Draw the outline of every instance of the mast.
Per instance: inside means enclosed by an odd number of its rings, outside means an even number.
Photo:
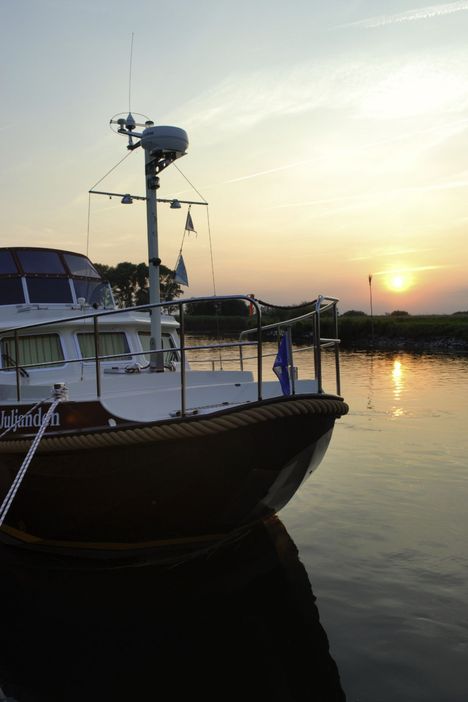
[[[147,236],[149,279],[149,304],[160,305],[160,266],[157,215],[157,201],[156,192],[159,186],[159,178],[156,174],[155,160],[148,149],[145,149],[146,206],[147,222]],[[161,307],[158,306],[150,310],[150,351],[156,351],[162,348],[161,319]],[[164,371],[163,353],[152,353],[150,357],[150,370],[159,372]]]
[[[168,126],[155,126],[152,121],[148,121],[143,124],[137,124],[130,112],[126,119],[111,120],[111,124],[119,124],[118,133],[128,136],[128,150],[134,150],[141,145],[145,153],[145,167],[148,253],[149,281],[149,304],[160,305],[160,266],[157,219],[157,201],[156,192],[159,187],[159,173],[179,157],[185,155],[188,145],[188,138],[186,132],[180,128]],[[150,351],[162,351],[161,318],[161,307],[156,306],[151,311]],[[160,372],[164,370],[163,353],[150,353],[150,370]],[[142,132],[133,131],[138,127],[145,127]],[[134,137],[140,138],[137,143],[132,142]]]

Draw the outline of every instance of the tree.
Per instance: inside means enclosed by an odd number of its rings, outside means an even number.
[[[105,264],[95,263],[94,266],[101,276],[110,283],[117,304],[121,307],[149,304],[149,269],[146,263],[135,264],[126,261],[118,263],[115,267]],[[160,287],[162,300],[173,300],[182,294],[181,288],[174,280],[174,271],[161,264],[160,269]]]
[[[390,316],[409,316],[409,312],[402,310],[395,310],[390,313]]]

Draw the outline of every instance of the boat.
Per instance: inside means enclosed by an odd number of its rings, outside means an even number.
[[[128,140],[128,149],[143,148],[145,159],[146,201],[149,274],[149,303],[124,309],[116,307],[111,288],[86,255],[54,248],[18,246],[0,248],[0,541],[13,546],[83,558],[136,558],[149,554],[193,554],[216,546],[283,509],[326,453],[335,422],[349,410],[340,392],[340,379],[337,298],[319,295],[307,311],[275,324],[262,325],[262,302],[246,294],[160,300],[157,210],[159,183],[159,174],[187,151],[189,138],[181,128],[136,123],[131,114],[110,121]],[[235,340],[194,345],[186,331],[187,306],[202,302],[217,305],[226,300],[241,300],[254,311],[255,325]],[[313,369],[309,377],[299,377],[291,336],[295,323],[311,318],[314,332],[309,351]],[[198,367],[192,356],[199,350],[234,354],[238,367]],[[335,365],[336,387],[333,394],[323,391],[322,370],[324,357]],[[273,359],[266,353],[265,334],[277,334],[278,344]],[[333,321],[334,337],[322,338],[320,330],[324,314]]]

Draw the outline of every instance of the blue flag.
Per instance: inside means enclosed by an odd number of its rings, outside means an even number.
[[[189,285],[188,278],[182,254],[180,254],[176,267],[175,272],[174,281],[179,284],[187,286]]]
[[[280,382],[283,394],[284,395],[290,395],[291,393],[289,370],[289,353],[288,340],[286,335],[283,334],[273,366],[273,370]]]

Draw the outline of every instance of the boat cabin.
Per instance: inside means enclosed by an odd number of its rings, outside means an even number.
[[[46,304],[67,307],[79,304],[91,306],[95,308],[114,308],[115,304],[109,283],[103,280],[88,258],[84,255],[53,249],[25,247],[0,248],[0,305],[33,305]]]
[[[45,326],[21,330],[17,342],[21,366],[52,363],[56,365],[71,359],[82,359],[84,363],[92,364],[95,353],[93,321],[82,318],[95,310],[114,310],[116,306],[109,282],[104,280],[88,258],[81,254],[56,249],[32,247],[0,247],[0,334],[1,370],[14,369],[16,362],[15,342],[13,329],[36,324],[53,323],[62,318],[77,315],[76,323],[72,319],[61,325],[56,323],[49,329]],[[142,353],[149,350],[150,328],[149,313],[130,311],[103,318],[100,322],[99,343],[100,355],[113,357],[103,361],[105,366],[120,366],[131,363],[147,364],[149,358]],[[176,353],[169,350],[178,346],[177,321],[165,314],[162,319],[162,344],[168,350],[164,360],[166,367],[178,360]],[[41,366],[32,372],[44,372],[48,366]]]

